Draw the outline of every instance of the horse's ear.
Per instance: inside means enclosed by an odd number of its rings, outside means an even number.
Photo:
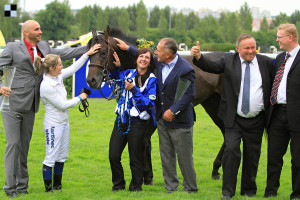
[[[110,32],[110,28],[108,24],[105,32],[105,36],[108,40]]]
[[[93,27],[92,32],[93,37],[96,37],[97,36],[97,32],[95,28],[94,29]]]

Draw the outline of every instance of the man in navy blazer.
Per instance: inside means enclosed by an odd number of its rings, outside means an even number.
[[[156,117],[161,159],[165,186],[167,193],[170,193],[178,190],[179,182],[176,171],[176,157],[178,157],[178,162],[184,179],[183,181],[184,191],[189,192],[197,192],[198,190],[196,180],[196,176],[193,159],[193,127],[195,119],[195,112],[192,104],[195,94],[195,73],[193,67],[185,60],[177,54],[177,45],[175,40],[171,38],[162,38],[157,46],[155,61],[156,73],[158,85],[157,100],[157,110]],[[136,55],[136,49],[125,44],[122,40],[116,39],[120,48],[124,50],[128,50],[131,54]]]
[[[281,49],[286,51],[276,56],[275,66],[273,74],[274,81],[270,100],[271,104],[268,116],[268,127],[267,131],[268,135],[268,154],[267,177],[267,185],[265,191],[265,197],[277,196],[277,192],[280,185],[280,176],[283,163],[283,157],[287,150],[288,145],[290,144],[292,179],[292,192],[289,199],[300,199],[300,47],[298,41],[299,36],[296,26],[293,24],[282,24],[278,27],[277,34],[277,41]],[[281,81],[277,81],[279,73],[282,75]],[[283,74],[282,72],[283,62],[284,63]],[[278,86],[277,91],[275,90],[276,86]]]
[[[255,180],[256,178],[261,149],[262,137],[266,123],[266,113],[268,112],[271,83],[271,75],[273,62],[271,58],[261,55],[256,55],[256,41],[251,35],[243,33],[237,39],[236,45],[237,53],[227,53],[218,60],[214,62],[209,60],[205,55],[201,54],[199,42],[197,42],[197,46],[192,47],[191,54],[194,58],[193,60],[194,64],[203,70],[212,73],[224,73],[223,86],[219,109],[219,117],[223,120],[225,127],[225,149],[222,162],[223,170],[223,182],[222,191],[223,195],[222,199],[231,199],[235,194],[238,171],[241,159],[241,152],[240,148],[241,138],[243,141],[243,162],[241,184],[241,195],[245,195],[250,197],[256,195],[257,188]]]

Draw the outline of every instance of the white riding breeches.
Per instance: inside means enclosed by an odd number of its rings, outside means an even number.
[[[67,160],[68,156],[69,145],[70,135],[70,127],[69,123],[57,126],[49,126],[44,124],[44,129],[46,141],[46,154],[45,159],[43,162],[43,164],[49,167],[54,167],[56,161],[57,162],[64,162]]]

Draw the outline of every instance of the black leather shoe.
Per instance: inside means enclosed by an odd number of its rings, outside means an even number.
[[[29,194],[28,191],[17,191],[18,194],[21,195],[25,194]]]
[[[229,196],[224,196],[220,199],[223,200],[227,200],[232,198]]]
[[[265,193],[264,196],[265,198],[272,197],[277,197],[277,194],[275,194],[269,193],[271,194]]]
[[[257,195],[254,193],[244,193],[240,195],[250,197],[255,197]]]
[[[9,192],[11,193],[6,193],[7,196],[11,198],[17,198],[18,196],[16,192]]]
[[[154,185],[153,179],[145,181],[144,180],[144,185]]]
[[[119,188],[121,189],[112,189],[112,192],[116,192],[121,191],[126,189],[122,188]]]

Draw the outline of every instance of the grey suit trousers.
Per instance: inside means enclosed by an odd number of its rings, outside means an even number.
[[[177,154],[179,166],[184,179],[183,182],[184,190],[190,192],[196,192],[197,190],[196,175],[194,167],[193,156],[193,127],[186,129],[176,129],[168,128],[163,124],[163,120],[164,119],[160,118],[157,123],[157,127],[159,138],[159,145],[162,165],[165,187],[169,193],[170,192],[178,190],[179,181],[177,177],[176,166],[176,156]]]
[[[5,184],[3,188],[6,193],[27,191],[29,178],[28,174],[27,163],[27,159],[29,148],[30,140],[31,140],[34,122],[35,116],[34,107],[30,111],[26,113],[20,113],[11,111],[9,112],[2,112],[2,118],[5,129],[6,137],[6,141],[5,158],[4,162],[5,166]]]

